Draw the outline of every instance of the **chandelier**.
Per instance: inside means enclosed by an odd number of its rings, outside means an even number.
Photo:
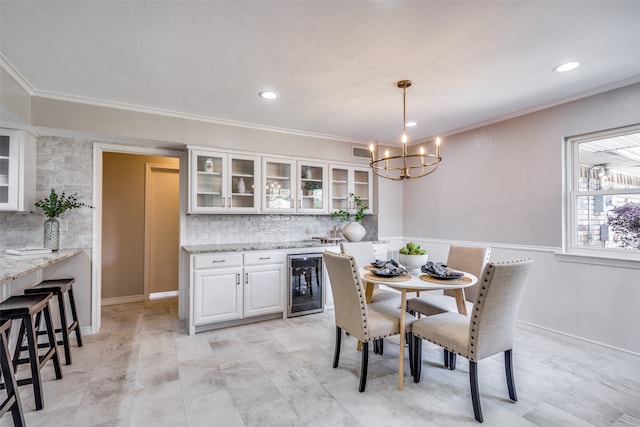
[[[407,144],[408,140],[406,132],[406,90],[413,83],[409,80],[402,80],[397,82],[397,86],[403,90],[403,122],[402,145],[402,155],[390,156],[389,151],[386,150],[383,157],[375,159],[375,148],[374,144],[370,144],[371,161],[370,166],[375,174],[380,177],[397,181],[406,179],[419,178],[433,173],[437,168],[442,159],[440,155],[440,137],[436,138],[436,154],[431,154],[425,153],[424,147],[420,147],[419,152],[414,154],[408,154]]]

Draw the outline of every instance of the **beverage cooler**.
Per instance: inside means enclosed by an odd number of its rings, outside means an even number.
[[[324,310],[323,262],[321,253],[314,253],[312,254],[297,254],[288,256],[288,274],[289,278],[288,295],[288,303],[287,316],[291,317],[320,312]]]

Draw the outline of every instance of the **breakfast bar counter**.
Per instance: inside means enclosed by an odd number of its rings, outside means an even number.
[[[76,255],[82,252],[82,249],[64,249],[49,254],[33,255],[9,255],[5,253],[0,253],[0,285],[7,284],[14,280],[27,275],[33,272],[59,262]]]

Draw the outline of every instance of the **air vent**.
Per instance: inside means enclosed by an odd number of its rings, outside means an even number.
[[[370,152],[368,147],[364,146],[353,146],[353,157],[356,158],[364,158],[369,159],[370,157]]]

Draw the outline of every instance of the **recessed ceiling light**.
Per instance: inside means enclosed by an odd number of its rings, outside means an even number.
[[[409,122],[407,122],[406,125],[408,127],[412,127],[417,126],[417,122],[411,121]]]
[[[580,66],[580,63],[576,61],[571,61],[559,65],[554,68],[553,71],[558,72],[566,72],[574,69]]]
[[[261,91],[259,94],[260,97],[266,99],[271,100],[276,99],[279,97],[278,93],[271,91]]]

